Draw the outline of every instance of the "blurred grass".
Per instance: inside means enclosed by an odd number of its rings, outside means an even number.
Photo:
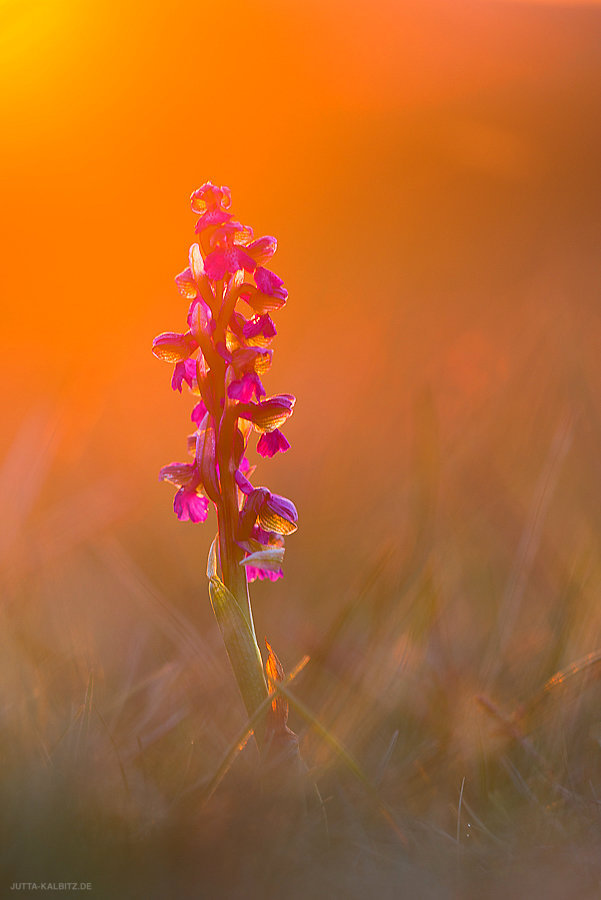
[[[598,656],[584,659],[544,688],[556,671],[601,648],[598,479],[599,431],[593,396],[577,365],[577,376],[556,369],[519,375],[520,395],[509,384],[492,407],[482,406],[452,439],[442,425],[436,388],[415,395],[405,462],[385,542],[362,551],[371,559],[356,582],[339,569],[337,587],[276,609],[258,592],[258,621],[291,669],[300,648],[312,657],[290,696],[317,717],[317,729],[292,705],[292,724],[300,735],[304,758],[324,800],[329,832],[314,811],[301,826],[291,827],[264,779],[257,782],[255,750],[248,743],[206,806],[200,796],[246,719],[208,603],[201,566],[182,569],[179,531],[154,561],[144,548],[156,539],[156,523],[138,521],[133,539],[121,485],[102,474],[59,500],[44,492],[44,483],[61,463],[53,413],[38,409],[17,435],[0,468],[3,509],[15,511],[3,520],[0,736],[3,833],[1,858],[5,881],[67,878],[94,881],[96,896],[302,896],[360,896],[375,884],[384,898],[403,888],[420,896],[506,896],[511,884],[521,897],[533,882],[548,896],[595,895],[601,870],[594,848],[599,836],[601,718]],[[535,413],[532,427],[506,429],[521,402]],[[49,440],[31,440],[31,422]]]

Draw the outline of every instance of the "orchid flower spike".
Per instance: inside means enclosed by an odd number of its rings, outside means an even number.
[[[180,521],[205,522],[211,504],[215,507],[218,523],[217,553],[224,584],[238,598],[248,594],[247,582],[257,579],[275,580],[281,576],[285,536],[297,529],[297,512],[292,501],[251,484],[252,470],[247,456],[253,434],[258,433],[257,453],[266,459],[291,448],[281,429],[293,411],[295,399],[290,393],[267,396],[262,380],[271,366],[276,328],[271,316],[286,305],[288,293],[281,278],[265,267],[277,249],[276,238],[269,236],[254,238],[252,229],[240,223],[230,211],[231,190],[207,182],[191,194],[191,209],[198,216],[194,231],[196,239],[189,250],[187,266],[174,280],[187,305],[182,312],[188,326],[181,331],[163,333],[154,339],[153,350],[156,357],[173,365],[172,388],[181,393],[185,384],[195,400],[190,416],[197,430],[187,439],[191,461],[164,466],[158,477],[175,485],[174,511]]]

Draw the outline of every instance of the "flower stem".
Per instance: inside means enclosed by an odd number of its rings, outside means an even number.
[[[256,640],[246,573],[245,568],[240,564],[244,556],[244,551],[237,546],[235,539],[235,528],[239,515],[237,497],[237,487],[233,476],[226,467],[221,467],[221,490],[222,500],[218,513],[218,520],[220,555],[224,583],[236,599],[247,620],[253,636]]]

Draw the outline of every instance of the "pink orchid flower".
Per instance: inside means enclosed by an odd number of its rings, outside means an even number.
[[[278,333],[270,314],[285,306],[288,294],[281,278],[264,267],[276,252],[277,240],[269,235],[258,238],[230,214],[231,192],[208,181],[191,195],[191,207],[198,217],[195,229],[198,241],[190,246],[187,265],[175,278],[178,291],[188,304],[186,332],[165,332],[152,343],[155,356],[174,365],[171,386],[181,393],[185,383],[196,399],[190,417],[197,430],[187,439],[192,462],[171,464],[161,469],[159,478],[175,485],[174,510],[180,521],[205,522],[211,505],[215,506],[219,525],[217,557],[224,583],[237,598],[244,597],[247,583],[257,579],[274,581],[282,576],[283,538],[297,529],[298,511],[290,500],[252,483],[254,468],[246,457],[253,428],[260,433],[256,452],[265,459],[291,448],[281,428],[292,413],[296,399],[289,393],[266,397],[262,379],[271,367],[274,352],[269,346]],[[236,305],[246,303],[253,311],[248,318]]]

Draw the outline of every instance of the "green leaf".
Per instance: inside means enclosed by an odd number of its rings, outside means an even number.
[[[213,575],[209,581],[209,594],[214,613],[221,631],[229,659],[241,694],[249,716],[252,716],[268,695],[260,651],[244,614],[234,596],[217,576]],[[256,726],[255,732],[259,745],[263,737],[264,726]]]
[[[218,556],[218,535],[216,535],[211,545],[208,556],[207,565],[207,576],[209,579],[215,576],[219,578],[220,573],[221,574]]]

